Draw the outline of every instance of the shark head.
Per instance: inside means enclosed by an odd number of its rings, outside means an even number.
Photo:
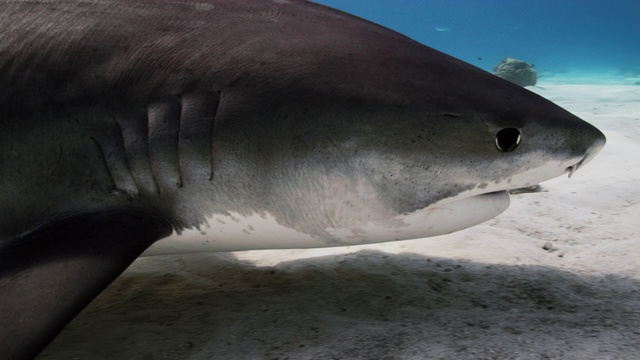
[[[278,24],[260,33],[259,40],[247,45],[238,61],[253,70],[232,75],[230,85],[221,88],[215,129],[213,178],[216,196],[202,200],[200,213],[207,214],[198,229],[172,237],[167,252],[173,252],[190,243],[196,248],[240,249],[335,246],[428,237],[460,230],[495,217],[509,206],[508,190],[528,186],[574,171],[589,161],[603,146],[606,140],[599,130],[540,96],[375,24],[324,7],[303,3],[316,16],[314,23],[281,13]]]
[[[571,175],[594,156],[604,145],[604,137],[597,129],[536,95],[493,78],[480,76],[476,87],[485,89],[474,96],[454,104],[439,104],[429,100],[414,104],[382,104],[380,99],[364,100],[326,98],[309,102],[293,101],[270,112],[269,127],[256,127],[255,132],[244,132],[246,149],[253,148],[252,160],[239,166],[233,163],[233,200],[237,200],[250,193],[255,213],[271,217],[286,228],[310,235],[329,244],[344,244],[417,238],[444,234],[474,225],[494,217],[509,206],[508,190],[529,186],[565,174]],[[490,88],[493,83],[509,96],[499,95]],[[248,216],[245,207],[240,206],[234,211]],[[232,151],[238,151],[238,143],[234,142]]]

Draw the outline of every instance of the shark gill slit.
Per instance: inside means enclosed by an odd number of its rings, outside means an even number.
[[[178,148],[181,110],[181,106],[180,99],[176,96],[171,96],[159,100],[146,106],[147,111],[148,137],[148,145],[151,168],[155,179],[158,185],[158,194],[165,190],[169,190],[182,187],[182,177],[180,172]]]
[[[209,141],[211,145],[211,150],[209,154],[211,159],[210,163],[210,167],[211,171],[210,172],[209,181],[213,181],[215,169],[214,163],[215,159],[214,154],[215,125],[216,127],[218,113],[222,100],[222,95],[220,91],[218,91],[212,94],[216,100],[216,104],[215,109],[213,113],[212,129],[209,135]]]
[[[123,117],[119,120],[115,119],[121,131],[122,136],[129,169],[138,188],[142,192],[157,195],[159,194],[158,185],[152,170],[150,160],[148,144],[148,127],[146,114],[137,113],[130,117]]]
[[[178,142],[180,171],[184,184],[192,183],[197,180],[211,180],[213,176],[213,132],[220,99],[219,93],[206,93],[204,94],[184,94],[180,97],[181,103],[181,110]]]
[[[139,189],[131,174],[124,146],[124,140],[120,126],[114,119],[113,125],[97,131],[91,136],[91,140],[95,143],[100,153],[114,184],[114,190],[122,191],[130,196],[139,196]]]

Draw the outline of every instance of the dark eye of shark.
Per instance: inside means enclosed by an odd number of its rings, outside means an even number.
[[[503,152],[508,152],[512,151],[519,145],[521,138],[521,133],[518,129],[514,128],[506,128],[501,130],[497,133],[495,142],[498,149]]]

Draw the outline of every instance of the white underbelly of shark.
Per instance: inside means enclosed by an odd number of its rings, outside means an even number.
[[[500,191],[470,197],[460,200],[433,206],[404,215],[397,216],[394,223],[399,225],[385,227],[373,224],[351,229],[326,229],[333,238],[325,239],[310,235],[282,225],[270,213],[243,215],[234,212],[227,215],[215,215],[207,218],[207,224],[197,229],[189,229],[174,233],[170,236],[157,242],[144,252],[141,256],[147,256],[194,252],[233,251],[268,249],[314,248],[324,247],[358,245],[396,240],[403,240],[443,235],[482,223],[498,215],[508,208],[511,199],[506,191]]]

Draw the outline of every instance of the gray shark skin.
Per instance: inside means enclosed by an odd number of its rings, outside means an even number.
[[[385,28],[344,13],[302,0],[202,0],[195,2],[172,0],[0,0],[0,307],[0,352],[8,359],[32,359],[83,308],[149,246],[169,241],[169,251],[180,252],[182,240],[208,250],[330,246],[426,237],[458,230],[494,217],[510,204],[506,190],[531,185],[575,170],[593,158],[606,142],[602,132],[539,96]]]

